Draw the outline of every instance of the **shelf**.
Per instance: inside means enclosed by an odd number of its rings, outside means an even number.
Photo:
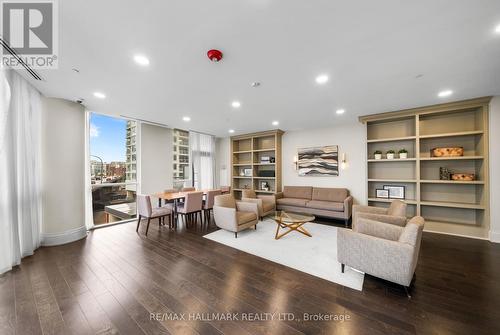
[[[268,179],[273,180],[277,178],[275,177],[252,177],[255,179]]]
[[[474,180],[476,181],[462,181],[444,180],[420,180],[420,183],[437,184],[480,184],[478,185],[484,184],[484,181]]]
[[[375,163],[384,162],[397,162],[412,161],[416,161],[416,158],[408,158],[404,159],[397,158],[393,159],[368,159],[367,161],[371,163],[377,162]]]
[[[465,136],[478,135],[482,135],[484,132],[481,130],[477,130],[479,131],[467,131],[450,133],[434,134],[424,135],[420,135],[421,140],[422,139],[431,138],[450,137]]]
[[[276,164],[274,163],[253,163],[253,165],[264,166],[273,166]]]
[[[256,193],[262,193],[273,194],[276,192],[274,191],[270,190],[272,191],[259,190],[255,190]]]
[[[485,205],[466,203],[448,202],[434,201],[422,201],[419,203],[423,206],[447,207],[452,208],[457,208],[474,209],[483,210],[487,207],[483,206]]]
[[[244,179],[252,179],[252,177],[250,176],[233,176],[233,178]]]
[[[386,182],[403,183],[416,183],[416,180],[404,179],[368,179],[368,182]]]
[[[480,160],[484,159],[484,156],[457,156],[455,157],[421,157],[420,160],[423,161],[430,161],[449,160]]]
[[[368,198],[368,201],[376,202],[380,202],[389,203],[393,201],[394,200],[401,200],[408,204],[413,204],[411,205],[417,204],[417,201],[412,199],[394,199],[376,198]]]
[[[234,151],[233,154],[238,154],[251,153],[254,151],[250,150],[246,150],[244,151]]]
[[[411,140],[415,140],[416,138],[416,136],[408,136],[406,137],[397,137],[393,138],[375,139],[367,140],[367,143],[371,143],[386,142],[400,141]]]
[[[250,163],[236,163],[232,165],[234,166],[250,166],[252,165],[251,161]]]
[[[271,148],[267,149],[254,149],[253,152],[271,152],[277,150],[274,148]]]

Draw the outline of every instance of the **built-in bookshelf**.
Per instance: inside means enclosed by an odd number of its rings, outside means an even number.
[[[368,201],[370,205],[385,207],[390,205],[391,199],[377,198],[376,191],[386,185],[405,186],[405,195],[408,206],[408,216],[421,215],[427,220],[425,230],[453,234],[484,238],[488,236],[489,224],[488,120],[488,110],[490,97],[469,100],[360,117],[360,121],[367,124],[367,179]],[[471,181],[440,180],[440,167],[446,168],[455,173],[473,173],[476,178]],[[437,147],[464,147],[464,156],[452,157],[432,157],[431,150]],[[407,158],[399,159],[398,154],[399,149],[407,149]],[[386,159],[387,150],[394,150],[396,154],[394,159]],[[383,153],[382,159],[375,159],[374,154],[375,150]]]
[[[254,189],[256,193],[265,194],[273,194],[281,191],[282,184],[281,179],[281,144],[283,131],[279,130],[273,130],[262,132],[235,136],[231,137],[231,177],[233,194],[237,199],[241,198],[241,192],[245,189]],[[268,189],[264,189],[264,185],[268,186]]]

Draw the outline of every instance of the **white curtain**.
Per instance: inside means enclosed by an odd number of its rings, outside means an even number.
[[[194,132],[190,132],[189,141],[193,171],[194,188],[199,189],[210,189],[214,188],[215,178],[215,137],[210,135]]]
[[[14,265],[19,264],[22,257],[32,255],[35,249],[39,247],[41,239],[42,207],[40,180],[41,132],[41,95],[26,80],[12,70],[0,70],[0,273],[10,270]]]
[[[92,228],[94,224],[93,221],[92,196],[91,173],[90,168],[91,164],[90,159],[90,122],[91,112],[87,110],[85,113],[85,148],[84,152],[85,158],[85,224],[87,229]]]

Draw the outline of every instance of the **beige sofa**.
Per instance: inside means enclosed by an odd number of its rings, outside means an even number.
[[[332,218],[344,220],[346,227],[351,216],[353,199],[348,190],[344,188],[324,188],[305,186],[285,186],[283,192],[276,193],[276,202],[278,210],[284,210],[307,213],[322,217]]]
[[[339,229],[337,236],[337,259],[343,273],[345,265],[369,274],[404,286],[409,297],[409,288],[413,278],[418,259],[423,229],[425,221],[421,216],[415,216],[403,227],[359,217],[353,230],[349,229]]]

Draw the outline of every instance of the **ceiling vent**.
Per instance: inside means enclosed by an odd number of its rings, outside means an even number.
[[[42,78],[38,73],[25,63],[21,57],[16,53],[2,37],[0,37],[0,43],[4,50],[6,51],[14,57],[25,69],[33,79],[40,81],[42,80]]]

